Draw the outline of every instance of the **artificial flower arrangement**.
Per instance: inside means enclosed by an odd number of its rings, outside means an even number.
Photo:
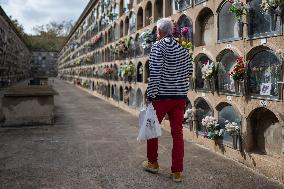
[[[230,4],[231,2],[231,5],[229,9],[231,13],[233,13],[238,20],[241,20],[243,15],[246,15],[247,11],[247,7],[246,6],[242,1],[238,0],[227,0]]]
[[[117,74],[119,78],[123,78],[124,76],[127,65],[126,64],[122,64],[122,66],[121,64],[118,70]]]
[[[225,122],[225,129],[227,133],[228,131],[229,135],[234,136],[236,136],[240,134],[240,128],[236,122],[229,122],[227,119]]]
[[[188,108],[185,112],[184,115],[184,119],[187,124],[189,122],[192,115],[192,109]]]
[[[124,73],[124,77],[126,78],[129,77],[127,78],[131,77],[134,77],[135,75],[135,65],[131,63],[127,65]]]
[[[156,43],[157,38],[157,34],[156,33],[151,31],[152,30],[147,29],[146,31],[142,32],[139,38],[140,42],[140,44],[143,49],[150,48],[155,41]]]
[[[138,72],[141,76],[143,73],[143,66],[140,66]]]
[[[278,8],[282,7],[282,10],[284,5],[284,0],[262,0],[261,7],[264,12],[273,12]],[[281,11],[280,12],[281,14]]]
[[[209,80],[216,76],[218,72],[218,67],[216,63],[215,62],[211,62],[211,64],[209,60],[208,61],[204,63],[202,69],[201,67],[202,78],[206,80]]]
[[[104,68],[104,74],[106,78],[107,78],[111,77],[114,72],[114,69],[112,67],[108,67],[108,66]]]
[[[125,40],[120,40],[115,46],[114,52],[117,54],[126,54],[128,52],[130,43],[130,39],[128,38],[123,39]]]
[[[186,48],[192,52],[193,50],[193,45],[191,41],[191,31],[189,27],[180,27],[175,23],[174,22],[175,27],[174,25],[173,31],[173,35],[177,42],[179,42],[181,46],[185,47]]]
[[[234,79],[236,81],[242,81],[244,79],[246,71],[244,62],[243,57],[239,57],[238,59],[237,57],[236,64],[233,68],[232,70],[228,75]]]
[[[206,117],[202,119],[202,124],[205,128],[206,126],[206,131],[207,131],[205,135],[205,137],[209,138],[210,139],[215,140],[219,138],[223,138],[222,137],[224,133],[224,129],[221,129],[215,118],[211,116],[206,116]]]

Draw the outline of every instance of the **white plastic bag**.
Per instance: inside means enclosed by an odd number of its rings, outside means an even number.
[[[145,108],[140,111],[139,118],[139,133],[137,139],[138,141],[142,141],[154,138],[160,137],[161,135],[161,128],[157,117],[156,112],[152,104],[149,104],[145,110]]]

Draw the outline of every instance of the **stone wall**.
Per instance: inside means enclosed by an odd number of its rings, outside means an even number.
[[[0,6],[0,88],[5,86],[10,85],[24,79],[28,78],[30,75],[30,53],[28,49],[24,43],[21,36],[19,34],[9,18]]]
[[[144,0],[138,2],[134,1],[129,11],[124,13],[120,6],[117,19],[104,26],[102,20],[105,16],[97,14],[99,2],[95,1],[87,7],[74,28],[59,55],[59,77],[70,82],[78,85],[120,107],[136,114],[144,100],[149,74],[149,50],[139,48],[139,35],[148,29],[155,32],[155,21],[161,17],[170,17],[175,23],[190,27],[194,47],[193,56],[194,73],[190,79],[191,87],[188,97],[192,106],[192,115],[189,126],[188,138],[197,143],[202,144],[217,152],[239,161],[265,174],[283,182],[283,171],[284,135],[283,76],[283,60],[284,38],[282,34],[283,26],[278,16],[277,27],[272,29],[263,25],[262,29],[253,24],[267,21],[267,16],[254,22],[250,18],[255,18],[260,15],[242,17],[242,25],[225,10],[227,5],[225,1],[218,0],[198,1],[186,7],[182,4],[183,10],[175,10],[174,1],[162,0]],[[204,133],[200,129],[200,118],[207,116],[202,113],[204,106],[208,107],[207,112],[221,122],[225,119],[235,120],[241,128],[241,134],[237,146],[232,146],[230,137],[224,138],[217,146],[209,140],[203,137]],[[137,72],[142,64],[143,71],[143,79],[136,73],[136,78],[128,81],[128,78],[101,76],[99,70],[110,68],[114,69],[116,75],[119,70],[114,68],[134,64]],[[212,83],[206,87],[206,81],[202,80],[199,74],[202,57],[213,62],[218,63],[219,67],[216,87]],[[234,57],[242,57],[246,63],[248,71],[243,82],[235,83],[227,75],[228,70],[226,66],[231,64]],[[114,50],[118,42],[128,38],[133,44],[125,55],[116,55]],[[131,19],[133,14],[137,16],[136,31],[131,30]],[[272,88],[266,95],[259,91],[267,83]],[[259,0],[253,0],[250,5],[258,12]],[[96,26],[101,24],[103,29],[99,30]],[[269,32],[258,32],[264,28]],[[120,1],[116,1],[117,5],[124,4]],[[229,113],[225,111],[225,107],[229,109]],[[273,25],[268,20],[267,24]],[[271,80],[272,76],[277,81]],[[262,74],[260,79],[258,74]],[[266,165],[262,165],[264,161]]]

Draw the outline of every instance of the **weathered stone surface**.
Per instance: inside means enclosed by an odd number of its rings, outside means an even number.
[[[276,189],[284,188],[283,186],[255,173],[239,164],[189,142],[185,142],[185,164],[184,181],[179,184],[173,183],[169,178],[172,141],[170,134],[164,131],[159,143],[159,161],[161,168],[159,174],[155,175],[143,171],[140,164],[146,157],[146,147],[144,142],[139,144],[136,140],[138,129],[138,122],[137,118],[103,101],[62,82],[57,80],[54,87],[61,94],[55,97],[56,107],[56,123],[54,127],[47,126],[43,127],[21,128],[14,129],[8,128],[0,128],[0,179],[1,187],[10,189],[25,188],[33,189],[46,188],[86,189],[91,188],[119,188],[123,189],[128,188],[175,188],[194,189],[217,188]]]
[[[2,109],[4,117],[4,121],[2,126],[17,126],[36,125],[49,124],[53,124],[54,120],[54,95],[57,93],[49,86],[17,86],[10,88],[4,92],[4,96],[2,99]]]

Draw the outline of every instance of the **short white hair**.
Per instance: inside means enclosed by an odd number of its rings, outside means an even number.
[[[157,21],[157,29],[161,32],[167,35],[171,35],[173,30],[173,23],[171,19],[169,18],[163,18]]]

